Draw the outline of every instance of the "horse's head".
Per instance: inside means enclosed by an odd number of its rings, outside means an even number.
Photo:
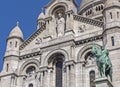
[[[92,50],[93,55],[97,58],[99,58],[99,56],[101,55],[100,51],[101,53],[101,48],[100,50],[97,46],[93,45]]]
[[[92,47],[92,53],[95,55],[97,52],[97,48],[94,44]]]

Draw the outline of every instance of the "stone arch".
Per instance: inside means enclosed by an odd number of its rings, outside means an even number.
[[[84,62],[85,60],[85,58],[83,57],[85,57],[87,53],[91,51],[92,47],[93,44],[89,44],[85,46],[78,52],[77,61],[78,62]],[[96,46],[100,48],[101,46],[97,44],[95,44]]]
[[[25,75],[25,71],[28,67],[32,66],[36,68],[36,72],[37,70],[38,72],[40,63],[37,59],[31,59],[26,61],[25,61],[20,68],[19,73],[21,75]]]
[[[50,15],[55,11],[57,7],[61,6],[65,8],[65,11],[69,10],[68,9],[68,5],[66,4],[67,3],[62,2],[58,3],[52,6],[49,12],[49,16]]]
[[[42,64],[45,66],[48,66],[48,61],[52,60],[51,59],[51,55],[52,56],[56,54],[62,54],[64,57],[64,61],[70,60],[69,59],[69,55],[66,50],[60,49],[58,50],[54,50],[47,54],[47,57],[46,55],[45,59]]]

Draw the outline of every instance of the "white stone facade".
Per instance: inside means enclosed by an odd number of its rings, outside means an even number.
[[[115,87],[120,87],[120,49],[120,0],[82,0],[81,6],[79,11],[77,13],[77,5],[75,0],[52,0],[45,8],[45,13],[42,11],[38,18],[38,26],[36,32],[32,35],[26,40],[23,40],[23,35],[20,29],[18,23],[16,26],[11,32],[7,40],[7,46],[4,58],[4,63],[2,72],[0,74],[0,87],[96,87],[91,83],[90,73],[94,71],[95,78],[99,77],[99,75],[95,60],[91,53],[91,49],[93,44],[99,47],[104,45],[109,51],[109,56],[111,59],[113,67],[113,80],[112,85]],[[60,12],[65,21],[64,29],[64,33],[59,36],[57,30],[57,20],[59,20],[58,15]],[[92,75],[93,77],[93,72]]]

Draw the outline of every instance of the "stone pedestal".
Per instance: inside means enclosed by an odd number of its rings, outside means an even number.
[[[106,78],[99,78],[95,80],[96,87],[113,87],[113,86],[109,80],[105,77]]]

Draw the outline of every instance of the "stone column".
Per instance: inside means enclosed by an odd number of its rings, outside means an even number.
[[[40,72],[40,87],[43,87],[43,72]]]
[[[40,72],[41,74],[40,73],[41,78],[40,87],[48,87],[48,67],[42,67],[40,68]]]
[[[66,74],[67,78],[66,81],[67,79],[66,83],[66,87],[70,87],[69,84],[69,77],[70,75],[69,68],[70,67],[66,66]]]
[[[13,75],[11,75],[11,86],[9,87],[15,87],[15,76]]]
[[[51,67],[48,71],[48,78],[47,76],[48,80],[48,86],[46,87],[52,87],[52,85],[53,77],[52,79],[53,74],[52,76],[53,69]]]
[[[42,87],[49,87],[47,86],[48,82],[47,77],[48,72],[46,71],[42,71],[41,74],[41,84],[40,82],[41,86]]]
[[[48,71],[44,71],[44,82],[42,83],[44,83],[43,87],[48,87]]]
[[[67,82],[66,77],[67,77],[66,74],[67,76],[66,71],[66,67],[64,63],[63,66],[63,87],[67,87],[66,84],[66,80]]]
[[[25,84],[26,76],[21,76],[18,78],[17,85],[18,85],[22,87],[25,87]]]
[[[75,87],[75,74],[74,65],[72,65],[74,64],[70,65],[70,72],[69,70],[70,74],[70,78],[69,76],[70,79],[69,84],[70,82],[70,87]]]
[[[74,63],[76,63],[72,60],[70,61],[68,61],[65,63],[66,67],[66,77],[67,75],[66,79],[67,77],[66,82],[66,87],[75,87],[75,76]]]

